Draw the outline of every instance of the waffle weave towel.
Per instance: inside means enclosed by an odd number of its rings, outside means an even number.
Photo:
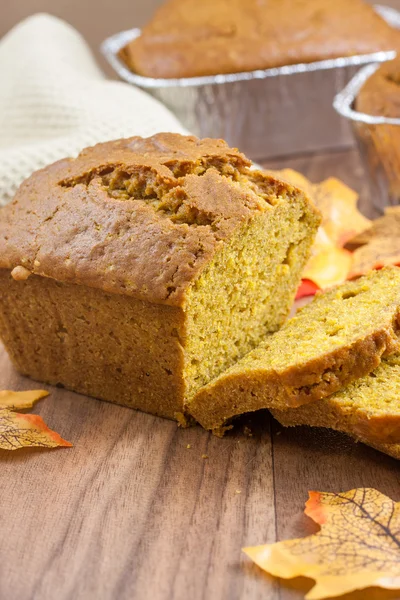
[[[20,183],[35,170],[63,157],[76,155],[82,148],[101,141],[136,135],[148,136],[159,131],[187,133],[174,116],[160,103],[142,91],[127,84],[106,79],[97,65],[87,44],[77,31],[63,21],[45,14],[37,14],[19,24],[0,41],[0,207],[10,201]]]

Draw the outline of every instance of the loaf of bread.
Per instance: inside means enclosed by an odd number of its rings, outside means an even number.
[[[358,439],[367,440],[371,443],[380,444],[400,444],[400,355],[396,354],[383,359],[382,363],[371,373],[355,381],[348,386],[329,397],[298,408],[283,410],[271,410],[274,416],[283,426],[306,425],[329,428],[346,433]]]
[[[201,0],[169,0],[159,9],[138,38],[129,43],[120,54],[132,71],[141,75],[157,78],[177,78],[243,72],[299,63],[305,63],[344,56],[367,54],[382,50],[394,50],[400,47],[400,33],[391,28],[364,0],[338,0],[331,2],[324,0]]]
[[[161,133],[147,139],[133,138],[101,144],[83,151],[76,159],[64,159],[32,175],[20,188],[13,202],[2,210],[0,225],[0,335],[17,369],[27,376],[96,397],[185,422],[195,392],[261,342],[267,333],[278,329],[287,317],[321,217],[301,190],[251,168],[250,160],[221,141]]]
[[[373,441],[360,437],[355,440],[361,442],[369,446],[398,460],[400,460],[400,444],[389,444],[377,443]]]
[[[388,117],[400,118],[400,58],[383,63],[368,79],[362,87],[356,99],[356,110],[370,115]]]
[[[355,128],[362,145],[362,155],[367,162],[367,167],[374,173],[384,174],[387,184],[387,189],[393,203],[397,203],[400,198],[400,125],[384,123],[372,126],[361,122],[355,122]],[[400,119],[400,58],[382,64],[366,82],[361,89],[355,101],[355,107],[359,112],[374,116]]]
[[[269,336],[262,344],[197,392],[191,403],[191,414],[207,429],[221,434],[234,416],[264,408],[281,410],[302,405],[329,396],[353,381],[373,371],[380,363],[381,357],[400,351],[400,267],[387,267],[379,271],[373,271],[358,280],[352,281],[317,295],[313,301],[302,309],[277,332]]]

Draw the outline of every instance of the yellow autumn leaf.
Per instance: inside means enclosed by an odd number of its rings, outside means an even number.
[[[302,274],[303,279],[307,279],[312,281],[322,289],[341,283],[346,280],[352,265],[352,256],[350,252],[334,244],[328,236],[323,228],[320,228],[317,233],[310,258]]]
[[[315,580],[315,585],[306,596],[306,600],[319,600],[340,596],[347,593],[373,586],[393,590],[400,589],[400,505],[378,491],[370,488],[360,488],[343,493],[310,492],[306,507],[305,513],[321,526],[320,531],[307,537],[253,547],[243,548],[244,552],[260,567],[276,577],[289,578],[304,576]]]
[[[7,408],[11,410],[21,410],[31,408],[35,402],[49,395],[48,391],[42,390],[36,390],[22,391],[16,392],[14,391],[4,390],[0,392],[0,408]]]

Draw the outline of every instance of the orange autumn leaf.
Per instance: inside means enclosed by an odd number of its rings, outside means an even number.
[[[315,586],[305,595],[306,600],[320,600],[339,596],[357,590],[373,587],[395,590],[400,589],[400,505],[378,491],[370,488],[358,488],[345,493],[332,493],[310,492],[306,506],[305,513],[321,526],[320,531],[308,537],[259,546],[244,548],[244,552],[260,567],[276,577],[289,578],[304,576],[315,580]]]
[[[311,256],[303,272],[303,278],[314,283],[320,290],[341,283],[346,280],[352,267],[352,255],[342,246],[355,235],[369,227],[370,221],[359,212],[357,208],[358,195],[351,189],[339,180],[331,177],[317,184],[311,182],[301,174],[291,169],[285,169],[271,173],[304,190],[310,197],[322,213],[322,222],[317,234],[312,250]],[[300,288],[296,297],[304,296],[304,290]],[[312,293],[312,288],[308,288]]]
[[[20,414],[13,411],[31,408],[36,401],[48,395],[48,392],[44,390],[35,390],[19,392],[5,390],[0,392],[0,449],[13,450],[21,448],[34,446],[51,448],[60,446],[69,447],[72,445],[61,437],[59,434],[49,429],[40,416],[29,414]]]
[[[346,246],[350,249],[354,250],[353,255],[353,263],[351,271],[349,275],[350,278],[356,277],[365,273],[372,269],[378,269],[388,265],[400,265],[400,207],[396,206],[387,208],[384,215],[372,223],[371,227],[360,234],[349,240]]]
[[[69,447],[73,445],[63,439],[59,434],[49,429],[40,416],[36,415],[16,413],[6,408],[0,408],[0,449],[13,450],[25,447],[44,447],[51,448],[59,446]]]
[[[0,408],[7,408],[11,410],[21,410],[31,408],[35,402],[49,395],[49,392],[42,390],[33,390],[17,392],[13,391],[5,390],[0,392]]]

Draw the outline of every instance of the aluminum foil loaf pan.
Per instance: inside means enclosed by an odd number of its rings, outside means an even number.
[[[400,204],[400,118],[391,118],[380,116],[373,116],[356,111],[354,107],[355,101],[360,90],[369,77],[379,68],[379,64],[373,64],[364,67],[358,72],[341,92],[335,96],[333,106],[340,115],[346,118],[346,122],[350,123],[359,148],[370,190],[370,200],[369,213],[382,213],[385,207]]]
[[[355,74],[360,65],[388,60],[395,57],[395,52],[382,52],[260,70],[224,75],[174,79],[155,79],[138,75],[129,70],[118,53],[141,33],[139,29],[133,29],[115,34],[103,42],[101,49],[103,54],[120,78],[149,92],[167,106],[180,120],[188,130],[200,137],[215,137],[225,139],[230,145],[235,146],[255,160],[346,146],[353,144],[353,138],[348,123],[337,115],[331,106],[333,98]],[[386,6],[376,5],[374,9],[394,27],[400,28],[400,13]]]

